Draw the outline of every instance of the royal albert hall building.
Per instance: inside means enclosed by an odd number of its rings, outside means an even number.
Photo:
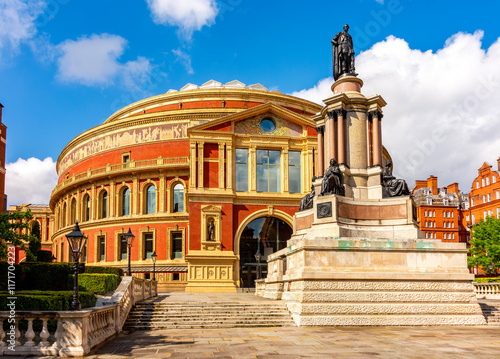
[[[248,86],[236,80],[226,84],[210,81],[201,86],[189,84],[178,91],[174,90],[136,102],[117,111],[102,124],[79,135],[64,148],[57,161],[58,183],[51,196],[50,207],[54,214],[53,251],[58,261],[72,261],[65,236],[78,220],[81,229],[88,238],[83,259],[87,266],[100,265],[122,267],[126,272],[128,262],[126,241],[123,236],[130,228],[135,237],[131,250],[132,276],[153,278],[152,254],[156,252],[155,274],[160,291],[183,290],[191,292],[234,291],[239,287],[253,286],[257,268],[256,253],[262,254],[262,273],[266,272],[265,260],[268,255],[284,247],[292,233],[293,215],[298,209],[301,197],[310,191],[312,175],[316,174],[317,152],[317,134],[312,116],[321,110],[320,105],[275,91],[269,91],[259,84]]]

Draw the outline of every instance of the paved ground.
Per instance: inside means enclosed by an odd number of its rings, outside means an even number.
[[[258,358],[351,358],[424,359],[437,358],[441,359],[500,358],[500,327],[349,327],[295,328],[286,328],[225,329],[140,331],[127,335],[123,334],[93,351],[87,358],[100,359],[135,358],[231,358],[237,359]]]
[[[297,358],[369,358],[426,359],[437,358],[441,359],[500,358],[500,327],[482,327],[323,327],[309,328],[305,327],[224,329],[207,329],[140,331],[129,334],[122,334],[113,340],[96,349],[87,357],[94,359],[141,358],[230,358],[234,359]],[[251,294],[210,294],[176,293],[163,293],[152,302],[175,302],[268,301]]]

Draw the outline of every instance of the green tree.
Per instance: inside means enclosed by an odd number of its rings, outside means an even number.
[[[30,240],[28,248],[27,256],[28,260],[29,261],[33,262],[38,260],[38,255],[41,249],[41,239],[40,226],[38,221],[33,221],[31,229],[31,233],[34,238]]]
[[[489,216],[484,220],[480,220],[479,224],[473,225],[471,231],[471,236],[468,263],[469,267],[480,266],[487,274],[496,274],[500,265],[500,219]],[[488,268],[491,262],[492,269]]]
[[[26,251],[28,256],[32,254],[26,244],[38,240],[31,232],[30,224],[29,222],[33,217],[30,210],[23,213],[19,212],[9,213],[0,213],[0,260],[6,260],[7,256],[7,246],[17,246]],[[22,233],[24,229],[26,229],[25,233]]]

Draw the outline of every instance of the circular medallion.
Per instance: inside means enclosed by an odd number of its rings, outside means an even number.
[[[261,128],[264,132],[271,133],[276,129],[276,124],[274,120],[270,118],[265,118],[261,120],[260,125]]]

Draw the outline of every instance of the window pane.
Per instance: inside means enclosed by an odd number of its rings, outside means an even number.
[[[236,156],[236,163],[248,163],[248,149],[238,148],[237,148],[235,152]]]
[[[122,209],[122,215],[125,216],[130,214],[130,191],[127,187],[127,189],[125,189],[123,193],[122,204],[123,208]]]
[[[267,150],[257,150],[257,164],[268,164],[269,162],[269,151]]]
[[[269,164],[273,164],[278,165],[280,164],[280,155],[281,155],[280,151],[276,151],[272,150],[274,151],[269,151]]]
[[[182,233],[172,233],[172,250],[171,259],[178,259],[182,258]]]
[[[151,259],[151,256],[153,252],[153,234],[149,233],[147,234],[145,234],[145,244],[144,249],[145,247],[145,252],[143,257],[146,259]]]
[[[269,192],[280,192],[280,166],[270,166],[269,169]]]
[[[174,186],[174,192],[173,197],[174,195],[173,202],[173,212],[177,213],[178,212],[184,212],[184,188],[182,184],[179,183]]]
[[[104,192],[102,196],[102,218],[107,218],[107,207],[108,197],[107,192]]]
[[[121,236],[121,247],[120,245],[121,260],[126,260],[127,258],[127,241],[125,237],[123,236]]]
[[[155,213],[156,205],[156,199],[155,186],[151,185],[147,190],[147,202],[146,204],[147,212],[145,213],[150,214]]]
[[[237,163],[236,166],[236,191],[248,191],[248,164],[246,163],[240,164],[242,163]]]
[[[99,240],[99,260],[101,261],[105,261],[105,239],[104,237],[100,237]]]
[[[301,152],[299,151],[289,151],[289,165],[298,166],[300,166],[301,162],[300,163],[301,158],[300,156]]]
[[[268,176],[267,165],[257,165],[257,192],[268,192]]]
[[[289,167],[289,192],[292,193],[300,193],[301,191],[301,183],[300,179],[301,173],[300,168],[299,166]]]

